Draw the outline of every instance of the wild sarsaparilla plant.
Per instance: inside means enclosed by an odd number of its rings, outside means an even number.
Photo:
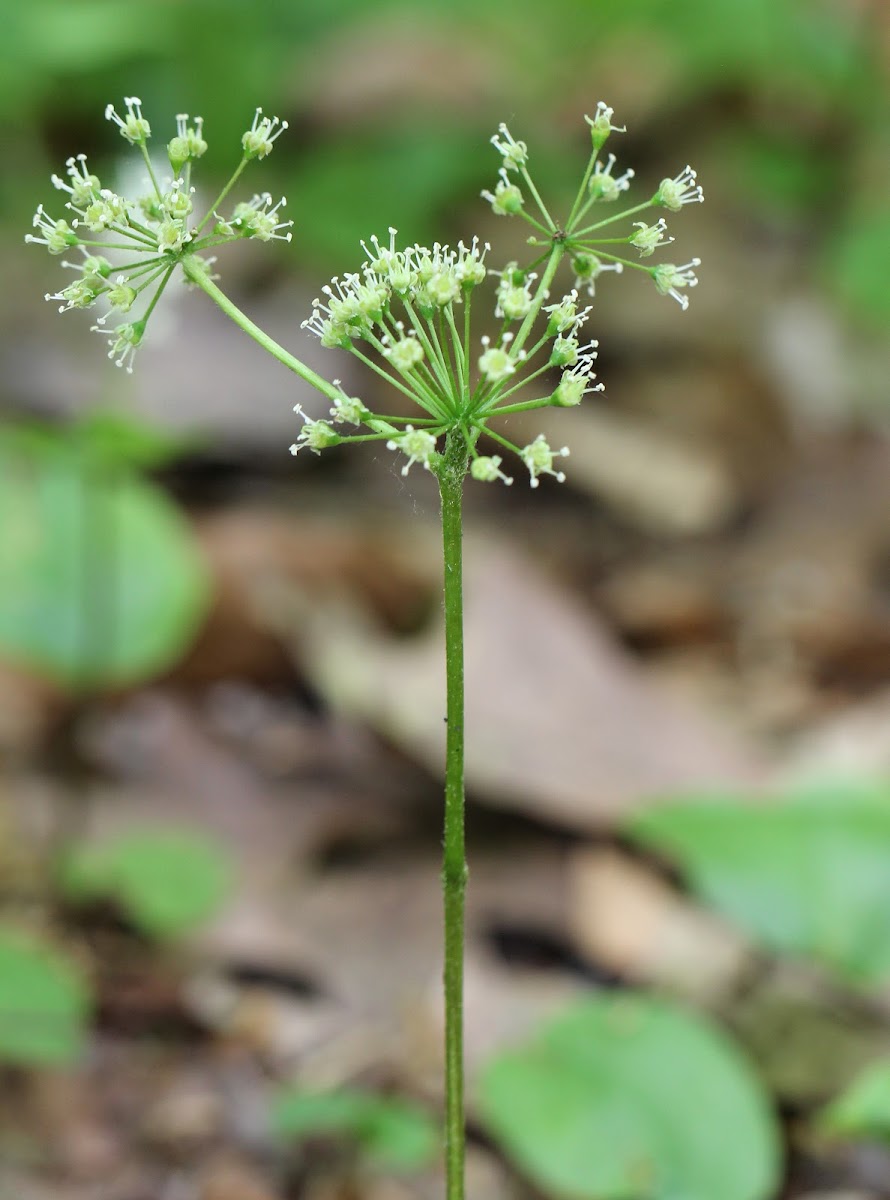
[[[646,200],[624,207],[634,171],[616,172],[616,155],[602,151],[616,127],[612,109],[601,101],[588,121],[591,149],[574,201],[565,217],[553,215],[532,180],[527,146],[502,125],[491,141],[501,161],[493,191],[481,193],[495,214],[528,223],[529,262],[498,263],[489,244],[474,238],[456,245],[400,246],[395,229],[362,245],[366,258],[358,268],[331,280],[303,324],[325,347],[351,353],[412,405],[411,415],[383,414],[319,375],[253,323],[217,285],[212,250],[241,239],[291,241],[291,222],[282,218],[285,201],[263,192],[229,206],[229,195],[252,161],[266,157],[288,125],[257,110],[241,141],[241,157],[228,183],[200,216],[194,211],[193,167],[207,150],[202,119],[179,114],[162,171],[148,150],[152,131],[137,98],[130,97],[121,116],[110,104],[105,114],[144,161],[145,192],[130,198],[105,187],[81,154],[67,160],[66,177],[52,176],[67,214],[61,217],[38,208],[28,240],[75,257],[62,262],[74,278],[46,299],[60,301],[60,310],[100,309],[93,329],[108,338],[110,358],[129,371],[165,287],[177,269],[266,350],[332,402],[327,419],[312,419],[296,406],[303,423],[290,452],[320,452],[342,444],[381,441],[404,458],[403,475],[415,464],[435,475],[440,489],[443,532],[447,697],[444,857],[445,1141],[448,1200],[460,1200],[464,1193],[463,1014],[464,899],[467,877],[464,831],[464,716],[462,569],[462,498],[465,479],[512,484],[510,461],[526,471],[533,489],[544,475],[564,481],[559,465],[569,448],[552,449],[542,434],[523,447],[501,432],[501,418],[546,407],[574,407],[604,386],[596,380],[597,341],[584,337],[596,285],[602,275],[628,269],[648,275],[657,290],[686,309],[698,262],[649,264],[652,254],[670,243],[665,218],[631,220],[655,209],[675,213],[704,197],[690,166],[662,181]],[[557,275],[566,262],[574,285],[557,290]]]

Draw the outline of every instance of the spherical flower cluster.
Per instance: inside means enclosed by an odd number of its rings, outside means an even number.
[[[345,348],[417,405],[421,417],[405,418],[404,429],[394,424],[401,418],[379,417],[367,410],[356,415],[373,433],[359,435],[354,441],[378,437],[405,455],[404,475],[414,463],[434,471],[440,458],[439,440],[457,429],[465,437],[471,477],[482,482],[513,482],[501,468],[502,456],[478,454],[477,443],[483,434],[517,454],[526,467],[533,487],[545,473],[562,482],[563,474],[553,468],[554,454],[541,436],[524,448],[512,445],[490,421],[521,409],[578,404],[586,393],[603,389],[594,383],[595,341],[582,346],[577,335],[591,308],[579,308],[575,289],[542,309],[545,297],[535,272],[524,271],[513,261],[502,270],[489,272],[498,280],[493,299],[493,315],[502,325],[500,336],[481,335],[478,354],[472,352],[470,308],[486,280],[485,256],[490,248],[474,239],[470,244],[396,247],[396,231],[391,229],[388,245],[375,237],[363,245],[368,257],[358,271],[334,278],[322,291],[304,325],[326,346]],[[338,435],[329,422],[309,421],[303,413],[304,427],[292,451],[305,447],[315,452],[351,438]],[[552,380],[536,399],[514,400],[519,391],[553,369],[563,370],[554,389]],[[531,330],[542,311],[544,329]],[[340,403],[335,403],[330,415],[335,423]],[[502,326],[519,325],[515,333]]]
[[[110,358],[131,372],[136,348],[141,344],[147,320],[178,265],[193,271],[205,270],[213,260],[204,258],[202,251],[245,237],[260,241],[291,240],[290,222],[279,218],[285,199],[274,204],[268,192],[236,205],[230,217],[215,212],[250,159],[265,157],[287,123],[263,117],[259,108],[243,138],[241,160],[231,180],[200,220],[195,220],[191,167],[207,150],[202,118],[176,115],[176,132],[166,146],[171,174],[160,178],[147,148],[153,132],[137,97],[126,97],[123,116],[109,103],[105,115],[143,159],[146,190],[135,197],[123,196],[103,184],[82,153],[66,160],[66,177],[51,175],[53,186],[65,195],[66,216],[51,215],[39,205],[27,242],[43,245],[54,256],[73,249],[83,257],[78,261],[63,260],[62,266],[76,274],[72,282],[46,297],[60,302],[60,312],[101,306],[104,310],[93,329],[107,337]],[[123,324],[105,328],[115,314],[127,314],[144,300],[142,315]]]
[[[602,162],[598,154],[612,133],[625,131],[615,123],[612,108],[600,101],[593,117],[587,117],[593,151],[568,219],[555,223],[529,174],[529,148],[502,123],[491,141],[501,160],[494,190],[481,193],[496,215],[520,217],[539,232],[528,241],[543,251],[527,268],[513,260],[501,269],[487,271],[484,259],[489,250],[475,239],[470,245],[397,248],[393,229],[386,245],[375,237],[363,245],[367,259],[357,271],[339,276],[326,285],[305,325],[326,347],[347,349],[418,407],[419,418],[383,417],[364,411],[359,422],[372,432],[342,439],[327,422],[307,422],[294,450],[305,446],[314,451],[338,441],[380,438],[406,455],[405,475],[415,462],[434,472],[441,461],[440,439],[463,438],[472,478],[485,482],[512,482],[501,468],[503,456],[479,454],[478,443],[485,436],[519,456],[535,488],[544,474],[562,482],[564,474],[553,465],[568,449],[553,451],[541,434],[522,449],[507,440],[493,421],[508,414],[546,406],[573,407],[604,387],[595,380],[596,340],[582,343],[579,333],[592,308],[579,306],[579,289],[593,296],[597,279],[605,272],[619,274],[628,268],[648,274],[658,291],[686,307],[698,259],[679,267],[668,263],[652,267],[614,253],[615,244],[626,243],[644,260],[672,241],[665,220],[629,222],[630,216],[653,206],[676,212],[703,197],[694,172],[688,167],[674,179],[665,179],[648,201],[596,220],[590,214],[605,205],[615,208],[635,177],[632,168],[616,174],[616,156],[610,152]],[[470,308],[488,273],[496,279],[493,313],[499,332],[482,334],[474,354]],[[560,299],[546,304],[561,259],[570,262],[576,286]],[[627,222],[624,236],[615,236],[611,228],[618,220]],[[538,208],[537,217],[526,206],[526,197]]]

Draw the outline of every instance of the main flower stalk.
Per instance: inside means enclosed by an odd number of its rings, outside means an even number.
[[[468,875],[465,846],[464,747],[464,669],[462,567],[462,494],[468,463],[467,447],[459,432],[452,432],[446,439],[445,448],[436,472],[440,489],[443,543],[447,729],[443,867],[442,874],[444,902],[445,1109],[446,1200],[464,1200],[465,1123],[463,1075],[463,989],[465,893]]]

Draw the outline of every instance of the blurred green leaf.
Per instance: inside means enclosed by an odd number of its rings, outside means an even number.
[[[840,1136],[877,1137],[884,1140],[890,1140],[890,1060],[874,1063],[857,1076],[847,1089],[838,1097],[823,1109],[818,1118],[818,1126],[826,1132]]]
[[[773,1196],[781,1168],[778,1135],[766,1095],[746,1062],[730,1041],[702,1020],[667,1003],[639,997],[598,997],[584,1002],[544,1028],[526,1045],[500,1054],[484,1069],[479,1088],[481,1111],[489,1129],[520,1167],[549,1195],[582,1200],[761,1200]]]
[[[182,934],[217,911],[229,891],[231,876],[230,860],[215,844],[199,834],[183,830],[140,830],[129,832],[98,847],[73,850],[63,865],[61,882],[64,890],[74,901],[113,900],[133,924],[150,936],[164,938]]]
[[[842,300],[854,315],[890,326],[890,219],[890,207],[885,206],[876,212],[853,214],[838,236],[828,248],[825,263],[825,274]]]
[[[173,5],[145,0],[140,20],[122,19],[119,0],[29,0],[29,3],[7,3],[3,5],[3,35],[0,39],[0,112],[11,112],[34,94],[51,87],[54,72],[71,71],[81,76],[109,65],[116,65],[129,58],[169,49],[177,22]]]
[[[86,984],[69,961],[48,945],[19,931],[0,927],[0,1061],[17,1065],[36,1066],[67,1063],[78,1055],[82,1045],[89,1006],[89,994]]]
[[[766,203],[793,214],[811,212],[834,185],[832,169],[819,148],[796,138],[792,132],[779,129],[770,131],[749,128],[735,131],[725,142],[726,167],[738,180],[739,186],[747,192],[758,207]]]
[[[698,799],[654,806],[630,821],[630,834],[673,858],[688,876],[693,887],[712,905],[775,950],[810,955],[858,983],[876,983],[890,976],[890,795],[886,790],[837,788],[816,790],[774,804],[737,800]]]
[[[197,439],[170,433],[123,413],[106,410],[92,410],[81,419],[69,433],[94,462],[108,466],[130,467],[136,470],[150,470],[168,465],[197,447]]]
[[[313,1093],[295,1089],[285,1089],[274,1098],[272,1113],[272,1124],[281,1135],[300,1141],[320,1136],[336,1136],[351,1139],[369,1159],[386,1168],[407,1171],[419,1169],[427,1165],[435,1153],[438,1141],[437,1127],[420,1107],[399,1100],[347,1089],[334,1092]]]
[[[298,223],[308,234],[302,253],[315,262],[361,261],[360,240],[375,234],[386,240],[388,227],[398,227],[400,245],[430,237],[435,218],[471,183],[485,177],[486,164],[494,176],[484,138],[476,144],[463,129],[445,126],[432,129],[428,120],[423,125],[409,125],[385,131],[368,130],[365,136],[326,142],[302,161],[288,191],[292,206],[304,215]]]
[[[0,432],[0,526],[4,531],[0,549],[0,651],[70,686],[129,683],[155,674],[175,662],[194,636],[211,597],[207,573],[185,521],[163,492],[130,472],[100,464],[78,443],[44,431],[7,429]]]

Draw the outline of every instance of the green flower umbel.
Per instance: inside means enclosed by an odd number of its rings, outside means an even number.
[[[669,263],[651,267],[614,253],[622,243],[645,259],[670,242],[663,217],[651,224],[628,218],[654,206],[676,211],[703,198],[691,167],[663,182],[649,199],[617,213],[611,211],[630,187],[634,171],[615,172],[615,154],[600,162],[599,153],[612,132],[624,132],[612,122],[613,110],[601,102],[589,123],[593,148],[572,211],[563,223],[552,219],[530,175],[528,147],[502,124],[491,141],[502,160],[494,190],[481,193],[497,215],[523,219],[537,231],[528,241],[541,250],[526,267],[512,261],[497,271],[487,267],[491,247],[474,238],[469,244],[397,247],[395,229],[390,229],[388,243],[361,243],[367,257],[358,270],[333,279],[313,305],[313,315],[303,324],[328,348],[346,349],[417,407],[412,417],[383,416],[367,410],[353,413],[368,431],[342,436],[329,422],[307,419],[291,450],[321,450],[344,442],[380,439],[406,455],[405,475],[414,463],[437,472],[445,439],[462,437],[474,480],[513,482],[501,468],[503,456],[481,454],[477,446],[484,437],[519,457],[534,488],[544,474],[562,482],[566,476],[553,463],[569,454],[568,447],[554,452],[541,434],[523,448],[511,443],[501,430],[500,417],[541,407],[575,407],[589,394],[603,390],[593,370],[598,344],[582,334],[592,308],[579,306],[579,288],[593,295],[595,281],[603,272],[642,271],[652,279],[658,292],[688,306],[685,290],[695,286],[697,258],[679,268]],[[575,287],[556,301],[545,305],[564,257],[574,270]],[[473,333],[481,308],[486,332]],[[496,289],[483,288],[487,275],[497,278]],[[624,221],[625,231],[618,237],[610,227]],[[330,414],[336,423],[341,403],[336,400]],[[611,215],[593,219],[604,204]]]
[[[167,177],[157,175],[147,147],[153,132],[137,97],[126,97],[123,117],[109,104],[104,115],[144,160],[146,190],[135,196],[123,196],[106,187],[88,167],[85,154],[67,159],[66,178],[53,174],[51,183],[66,196],[67,216],[56,219],[39,206],[33,224],[36,232],[28,235],[26,241],[44,246],[54,256],[73,249],[82,255],[81,261],[62,261],[62,267],[75,272],[75,279],[46,298],[60,301],[60,311],[98,307],[104,309],[92,329],[108,339],[110,359],[131,372],[136,348],[141,344],[148,319],[176,268],[182,265],[191,281],[215,261],[203,252],[238,239],[290,240],[292,222],[281,219],[284,198],[274,204],[269,193],[255,194],[251,200],[237,204],[229,217],[217,213],[233,185],[252,158],[264,158],[288,123],[264,116],[258,108],[251,126],[242,137],[241,160],[228,184],[199,220],[193,210],[192,166],[207,150],[202,118],[178,113],[175,134],[166,146],[171,173]],[[118,314],[129,314],[135,309],[139,315],[118,326],[107,324]]]

